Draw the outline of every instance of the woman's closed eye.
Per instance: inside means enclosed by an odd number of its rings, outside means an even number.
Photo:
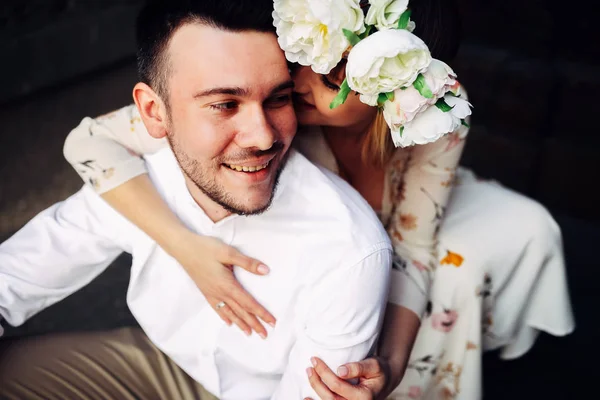
[[[320,75],[322,83],[329,89],[333,91],[339,91],[340,89],[340,87],[336,84],[332,82],[328,79],[326,75]]]

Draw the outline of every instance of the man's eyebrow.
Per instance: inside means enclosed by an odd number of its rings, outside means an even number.
[[[213,95],[229,95],[241,97],[249,96],[250,93],[248,89],[243,88],[239,87],[219,87],[208,89],[197,93],[192,97],[196,98],[207,97]],[[293,80],[289,80],[278,85],[271,90],[270,95],[280,92],[287,89],[293,88],[294,84]]]
[[[230,95],[243,97],[249,95],[249,91],[247,89],[239,87],[218,87],[216,88],[208,89],[197,93],[192,97],[196,98],[205,97],[213,95]]]

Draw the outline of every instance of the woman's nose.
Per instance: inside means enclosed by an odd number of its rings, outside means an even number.
[[[311,71],[310,67],[305,66],[301,66],[296,64],[296,67],[292,71],[292,78],[295,84],[294,91],[300,94],[307,94],[310,90],[310,83]]]

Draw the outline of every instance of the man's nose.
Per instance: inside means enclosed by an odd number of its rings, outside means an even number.
[[[245,148],[255,148],[259,150],[269,150],[277,139],[277,132],[273,127],[265,111],[262,107],[256,107],[249,111],[248,115],[246,116],[247,120],[244,130],[237,135],[236,141],[239,146]]]

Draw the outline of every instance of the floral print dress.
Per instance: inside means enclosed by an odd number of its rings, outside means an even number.
[[[501,357],[508,359],[519,357],[530,349],[540,331],[559,336],[568,334],[575,328],[568,294],[560,231],[550,214],[538,203],[491,181],[483,181],[467,170],[457,167],[468,129],[464,127],[433,143],[397,150],[387,168],[382,209],[377,211],[392,240],[395,252],[389,301],[409,309],[421,317],[421,324],[404,378],[389,399],[481,399],[482,393],[481,352],[499,348]],[[84,180],[101,194],[146,171],[141,154],[151,153],[167,145],[167,141],[150,138],[133,104],[105,116],[85,119],[70,134],[65,144],[65,156]],[[311,126],[298,133],[294,145],[310,160],[338,173],[337,163],[319,128]]]

